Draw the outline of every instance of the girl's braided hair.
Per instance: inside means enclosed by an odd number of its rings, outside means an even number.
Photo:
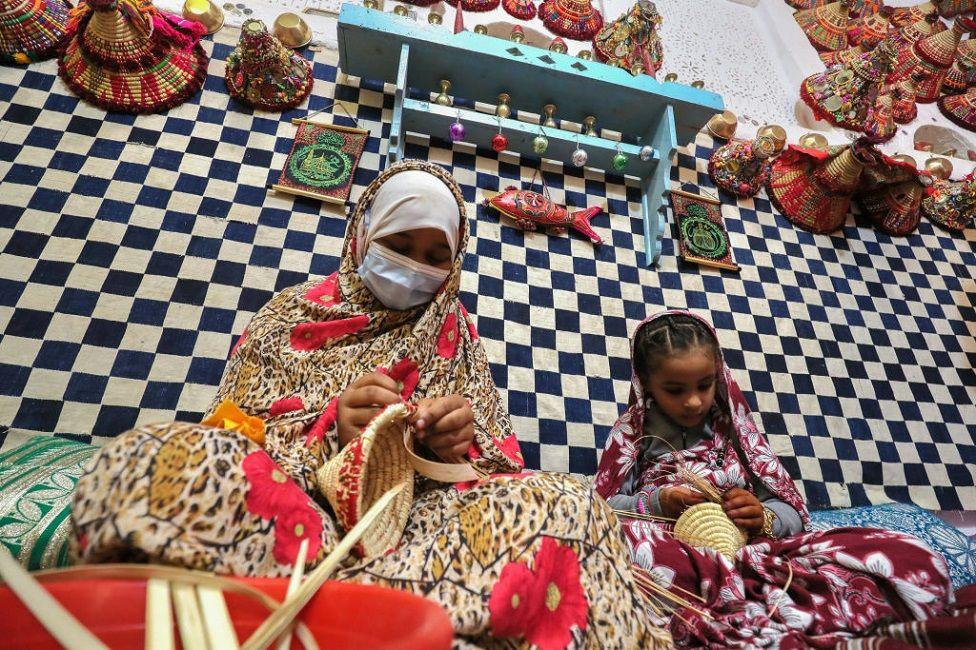
[[[652,372],[657,369],[663,359],[674,354],[691,350],[697,347],[704,347],[717,359],[719,355],[719,347],[716,338],[699,319],[680,314],[673,314],[656,320],[640,329],[635,339],[633,360],[636,374],[644,383],[648,380]]]

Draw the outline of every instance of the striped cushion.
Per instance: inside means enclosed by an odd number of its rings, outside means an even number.
[[[0,541],[28,569],[35,570],[68,565],[68,538],[72,493],[78,480],[97,447],[51,436],[36,436],[18,447],[0,455]]]

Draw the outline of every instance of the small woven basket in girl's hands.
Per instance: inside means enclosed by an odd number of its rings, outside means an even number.
[[[725,513],[721,505],[709,501],[689,507],[684,511],[674,524],[674,537],[692,546],[712,548],[732,561],[737,552],[746,544],[747,536],[732,521]]]

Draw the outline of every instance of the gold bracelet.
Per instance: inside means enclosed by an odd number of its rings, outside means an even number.
[[[774,512],[767,508],[763,507],[763,511],[764,521],[760,533],[761,536],[770,538],[774,538],[773,529],[773,523],[777,518]]]

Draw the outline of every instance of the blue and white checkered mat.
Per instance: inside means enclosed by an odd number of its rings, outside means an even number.
[[[555,168],[546,177],[554,199],[578,207],[604,203],[610,212],[593,220],[607,243],[598,249],[580,237],[523,233],[479,204],[483,194],[532,177],[532,168],[491,152],[410,145],[408,154],[451,166],[469,201],[473,235],[463,281],[463,300],[478,322],[496,379],[512,413],[530,467],[592,474],[609,428],[627,400],[629,370],[627,337],[644,314],[666,307],[691,307],[714,321],[736,376],[760,414],[761,424],[813,506],[844,506],[899,500],[934,508],[976,510],[976,339],[974,231],[952,237],[923,221],[920,233],[899,241],[852,222],[837,237],[814,236],[794,228],[762,199],[723,207],[741,275],[678,265],[673,239],[666,237],[660,270],[644,269],[638,190],[597,172]],[[289,119],[306,113],[258,114],[231,101],[224,91],[223,68],[236,32],[220,32],[205,89],[190,102],[166,114],[140,117],[109,115],[77,101],[57,78],[53,61],[0,72],[0,425],[103,441],[141,422],[198,418],[212,396],[234,338],[274,291],[335,269],[346,222],[342,215],[320,211],[319,203],[264,190],[280,171],[295,131]],[[393,97],[358,85],[335,85],[334,52],[315,54],[316,85],[308,109],[328,107],[333,95],[355,105],[357,117],[374,132],[355,179],[354,199],[383,164]],[[674,180],[711,187],[704,169],[713,144],[704,134],[673,170]]]

